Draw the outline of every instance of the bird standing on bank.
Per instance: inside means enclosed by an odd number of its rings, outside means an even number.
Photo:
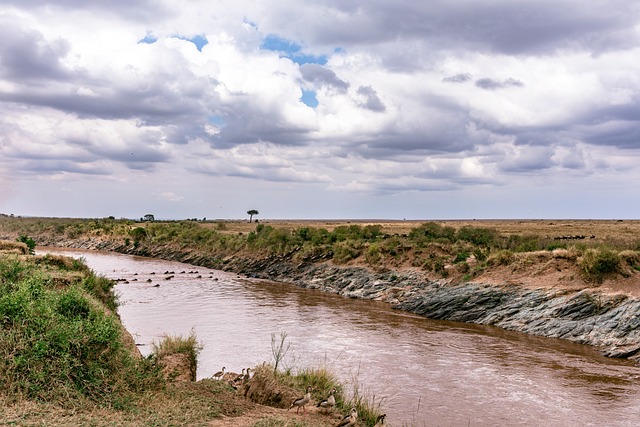
[[[241,382],[239,381],[243,380],[245,373],[245,368],[243,368],[241,374],[240,374],[232,381],[237,382]]]
[[[382,414],[377,417],[376,424],[375,423],[374,427],[380,427],[385,425],[384,422],[385,422],[386,414]]]
[[[344,417],[341,422],[336,425],[335,427],[343,427],[356,425],[358,416],[356,408],[355,407],[351,409],[350,414]]]
[[[298,398],[293,401],[288,409],[289,411],[292,407],[296,406],[296,413],[298,413],[301,406],[302,408],[304,413],[306,414],[306,410],[305,406],[310,400],[312,387],[309,385],[306,390],[306,394],[302,397]]]
[[[317,407],[323,409],[328,410],[334,407],[336,402],[335,399],[334,395],[337,391],[334,387],[330,392],[329,396],[325,399],[321,400],[317,405]]]
[[[223,367],[221,371],[216,372],[212,377],[214,378],[212,379],[220,380],[223,376],[225,372],[226,367]]]

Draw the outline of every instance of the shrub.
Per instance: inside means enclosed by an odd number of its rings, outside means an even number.
[[[607,248],[601,248],[599,249],[587,249],[578,260],[578,264],[585,279],[585,280],[597,283],[601,283],[606,275],[612,274],[620,271],[620,261],[621,259],[619,254]]]
[[[487,260],[488,264],[493,266],[508,265],[512,263],[516,259],[512,251],[506,250],[501,250],[490,255]]]
[[[376,243],[372,243],[367,249],[365,255],[365,259],[368,264],[372,266],[378,265],[382,260],[382,256],[379,245]]]
[[[35,251],[36,243],[32,238],[25,235],[21,235],[16,241],[21,242],[27,245],[28,250],[29,254],[34,255]]]
[[[351,241],[345,242],[339,242],[334,245],[334,261],[338,263],[345,263],[356,258],[360,256],[361,254],[362,247],[360,243]]]
[[[456,236],[458,240],[466,241],[476,245],[483,246],[491,246],[495,244],[498,238],[498,234],[496,230],[487,228],[478,227],[464,226],[458,230]]]

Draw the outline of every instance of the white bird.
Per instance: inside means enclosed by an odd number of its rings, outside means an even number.
[[[377,427],[384,426],[384,422],[386,417],[386,414],[382,414],[377,417],[376,423],[374,427]]]
[[[296,413],[298,413],[301,406],[303,409],[303,411],[306,415],[306,410],[305,406],[310,400],[312,387],[309,385],[306,390],[306,394],[302,397],[298,398],[293,401],[288,409],[289,411],[292,407],[296,406]]]
[[[334,427],[343,427],[356,425],[358,416],[356,408],[355,407],[351,409],[350,414],[344,417],[340,423],[339,423]]]
[[[223,376],[225,372],[226,367],[223,367],[221,371],[216,372],[212,377],[213,379],[220,380]]]
[[[335,399],[334,395],[337,391],[334,387],[330,392],[329,396],[325,399],[321,400],[317,405],[318,408],[325,409],[330,409],[334,407],[336,402]]]

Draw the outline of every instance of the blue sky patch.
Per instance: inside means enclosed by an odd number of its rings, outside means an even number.
[[[147,32],[147,33],[144,38],[138,41],[138,44],[151,44],[155,43],[158,39],[158,38],[154,36],[151,32]]]
[[[209,116],[208,118],[208,122],[217,127],[220,128],[224,127],[226,123],[223,117],[218,115],[213,115],[215,116]]]
[[[316,92],[311,90],[304,90],[303,88],[302,92],[302,96],[300,99],[304,104],[312,108],[314,108],[318,106],[319,102],[316,96]]]
[[[306,54],[302,52],[302,46],[294,42],[275,35],[267,35],[264,39],[260,47],[264,50],[274,51],[279,53],[281,57],[285,57],[300,65],[308,63],[324,65],[327,63],[327,57],[323,55],[318,56]]]
[[[197,35],[191,38],[188,38],[184,36],[178,36],[180,35],[174,37],[176,38],[191,42],[196,46],[197,50],[201,52],[203,47],[208,44],[208,41],[205,35]]]

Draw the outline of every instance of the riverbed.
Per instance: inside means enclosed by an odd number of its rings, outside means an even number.
[[[271,338],[279,339],[283,331],[291,347],[282,365],[291,369],[325,365],[351,389],[355,388],[381,404],[392,425],[433,426],[636,426],[640,417],[640,368],[631,362],[603,357],[593,348],[563,341],[530,336],[493,327],[431,320],[394,310],[384,303],[357,300],[285,284],[247,279],[237,275],[175,262],[94,251],[67,250],[47,248],[46,251],[84,258],[93,270],[110,278],[120,280],[116,289],[121,304],[119,313],[125,326],[133,335],[143,354],[150,353],[152,343],[166,334],[188,335],[192,329],[203,346],[199,359],[198,378],[205,378],[224,367],[229,371],[239,372],[244,368],[272,361]]]

